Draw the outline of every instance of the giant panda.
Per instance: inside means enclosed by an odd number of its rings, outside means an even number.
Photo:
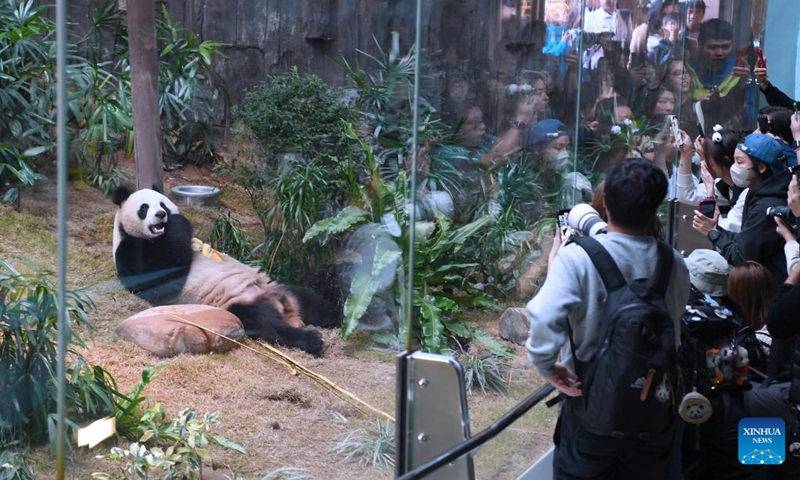
[[[123,186],[113,191],[112,200],[119,207],[114,218],[113,255],[119,279],[126,289],[154,305],[181,304],[204,304],[229,310],[241,320],[246,334],[254,338],[261,338],[270,343],[300,349],[314,355],[321,355],[323,343],[321,333],[305,326],[333,327],[341,325],[342,311],[307,288],[278,284],[263,273],[226,255],[210,258],[192,248],[193,231],[190,222],[180,214],[177,206],[156,189],[143,189],[133,192]]]

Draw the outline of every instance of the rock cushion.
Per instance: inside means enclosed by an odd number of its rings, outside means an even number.
[[[221,353],[235,348],[237,344],[211,332],[215,332],[240,342],[246,335],[239,319],[233,314],[224,309],[203,305],[172,305],[155,307],[142,311],[122,321],[115,331],[122,338],[135,343],[144,349],[160,357],[169,357],[182,353]],[[194,323],[211,331],[207,331],[187,322]]]

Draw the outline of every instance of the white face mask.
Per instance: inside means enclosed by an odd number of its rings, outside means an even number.
[[[561,170],[565,168],[568,164],[570,160],[570,156],[569,151],[563,150],[557,153],[545,152],[543,157],[544,163],[555,170]]]
[[[734,164],[730,168],[730,173],[733,183],[737,186],[741,188],[748,188],[750,183],[749,172],[754,167],[744,168],[740,167]]]

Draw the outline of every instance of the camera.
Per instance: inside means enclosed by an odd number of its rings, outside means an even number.
[[[772,207],[767,207],[766,212],[767,216],[777,217],[790,229],[795,223],[795,218],[788,206],[770,206]]]
[[[607,232],[608,224],[602,219],[597,211],[588,204],[583,203],[575,205],[569,212],[568,217],[568,224],[574,230],[588,236],[593,236]]]

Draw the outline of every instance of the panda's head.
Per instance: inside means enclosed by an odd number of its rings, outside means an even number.
[[[132,237],[150,240],[157,238],[165,233],[167,224],[170,216],[179,213],[178,207],[164,195],[155,189],[142,189],[132,193],[124,186],[116,189],[112,195],[112,201],[120,207],[115,217],[114,232],[114,247],[116,251],[117,243],[126,237]]]

